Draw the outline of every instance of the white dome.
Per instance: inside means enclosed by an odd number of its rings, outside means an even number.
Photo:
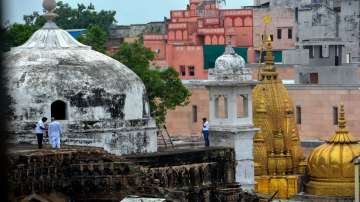
[[[153,152],[157,151],[156,126],[155,121],[150,117],[148,101],[144,84],[136,74],[124,65],[110,57],[93,50],[88,46],[82,44],[75,39],[67,32],[58,28],[52,20],[57,16],[51,11],[54,7],[54,0],[44,0],[44,6],[47,12],[44,16],[48,21],[42,28],[34,33],[27,42],[20,46],[12,49],[5,56],[5,75],[7,91],[10,99],[9,120],[9,133],[13,134],[9,142],[16,143],[36,143],[36,137],[33,133],[34,125],[43,117],[53,117],[59,121],[62,129],[61,136],[61,144],[100,147],[111,153],[119,155],[136,153]]]
[[[232,48],[232,52],[230,51],[225,51],[225,53],[216,59],[215,64],[215,69],[223,71],[230,73],[236,72],[238,70],[245,67],[245,60],[239,55],[234,52]]]
[[[215,66],[214,68],[209,70],[209,79],[222,80],[247,80],[251,79],[250,72],[246,67],[245,69],[245,61],[241,56],[237,54],[231,46],[232,45],[227,45],[224,54],[218,57],[215,62]]]
[[[77,41],[67,32],[58,28],[53,22],[48,22],[43,28],[35,32],[29,40],[21,46],[14,48],[5,55],[6,69],[7,88],[12,101],[11,105],[13,122],[28,122],[32,123],[44,116],[48,117],[52,116],[50,107],[54,102],[59,100],[67,105],[67,120],[71,122],[86,121],[117,120],[129,120],[142,119],[144,115],[148,115],[148,106],[145,87],[140,78],[132,71],[121,63],[82,44]]]

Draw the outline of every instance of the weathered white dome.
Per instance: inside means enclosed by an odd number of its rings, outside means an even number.
[[[232,45],[228,44],[225,49],[225,50],[224,54],[218,57],[215,62],[215,66],[214,68],[209,70],[209,79],[212,80],[251,80],[251,74],[249,69],[245,68],[245,61],[241,56],[237,54],[231,46]]]
[[[6,86],[11,100],[10,107],[11,117],[9,131],[12,135],[10,141],[14,143],[35,143],[34,124],[43,117],[53,117],[59,121],[62,127],[61,142],[68,145],[75,145],[100,147],[111,153],[119,155],[136,153],[153,152],[157,151],[157,139],[155,122],[149,115],[149,109],[145,86],[139,77],[131,70],[119,62],[80,43],[67,32],[58,28],[53,20],[57,15],[53,12],[55,0],[44,0],[44,8],[48,11],[44,16],[48,21],[41,30],[36,31],[26,43],[13,49],[5,55],[5,70]]]
[[[231,46],[227,46],[225,50],[224,54],[217,58],[215,62],[215,69],[217,69],[219,71],[223,71],[227,73],[232,73],[236,71],[241,68],[244,68],[245,66],[245,60],[239,55],[235,52]]]
[[[119,62],[105,55],[95,51],[77,41],[67,32],[58,28],[54,23],[50,21],[41,29],[35,32],[27,42],[21,46],[14,48],[5,55],[7,85],[9,94],[12,100],[11,107],[14,121],[29,122],[33,123],[43,116],[51,117],[51,105],[56,101],[62,101],[66,106],[66,120],[70,121],[96,121],[109,119],[114,120],[128,120],[141,119],[148,114],[148,104],[146,100],[146,93],[144,85],[138,76],[128,68]]]

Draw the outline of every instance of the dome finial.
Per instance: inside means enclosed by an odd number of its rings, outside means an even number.
[[[226,45],[224,54],[235,54],[235,52],[232,46],[232,36],[230,33],[228,36],[227,34],[226,41]]]
[[[335,134],[327,141],[325,142],[330,143],[342,144],[345,143],[357,143],[357,140],[350,134],[346,128],[345,112],[343,103],[340,104],[340,109],[338,117],[338,129],[337,129]]]
[[[346,130],[346,122],[345,117],[344,104],[342,103],[340,103],[340,109],[338,121],[338,129],[341,131]]]
[[[43,5],[42,3],[44,10],[47,12],[43,15],[47,21],[53,21],[57,16],[58,15],[53,12],[55,10],[56,6],[56,1],[54,0],[43,0]]]

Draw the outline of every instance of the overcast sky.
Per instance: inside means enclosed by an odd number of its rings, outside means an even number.
[[[116,19],[119,24],[129,24],[144,23],[152,21],[162,21],[164,16],[169,17],[169,11],[177,9],[185,9],[189,1],[190,0],[62,0],[74,6],[78,3],[83,3],[87,5],[92,2],[95,6],[96,10],[116,10],[117,12]],[[4,20],[7,20],[11,23],[18,22],[22,23],[23,15],[30,14],[34,11],[42,11],[42,0],[4,0]],[[238,8],[247,5],[252,5],[253,0],[227,0],[225,8]]]

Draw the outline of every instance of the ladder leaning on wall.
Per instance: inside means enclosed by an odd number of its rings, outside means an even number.
[[[163,126],[159,126],[158,129],[158,134],[157,132],[158,138],[160,137],[166,149],[171,146],[172,149],[176,148],[175,147],[172,140],[170,135],[168,131],[166,126],[164,124]],[[164,134],[165,132],[165,136]]]

